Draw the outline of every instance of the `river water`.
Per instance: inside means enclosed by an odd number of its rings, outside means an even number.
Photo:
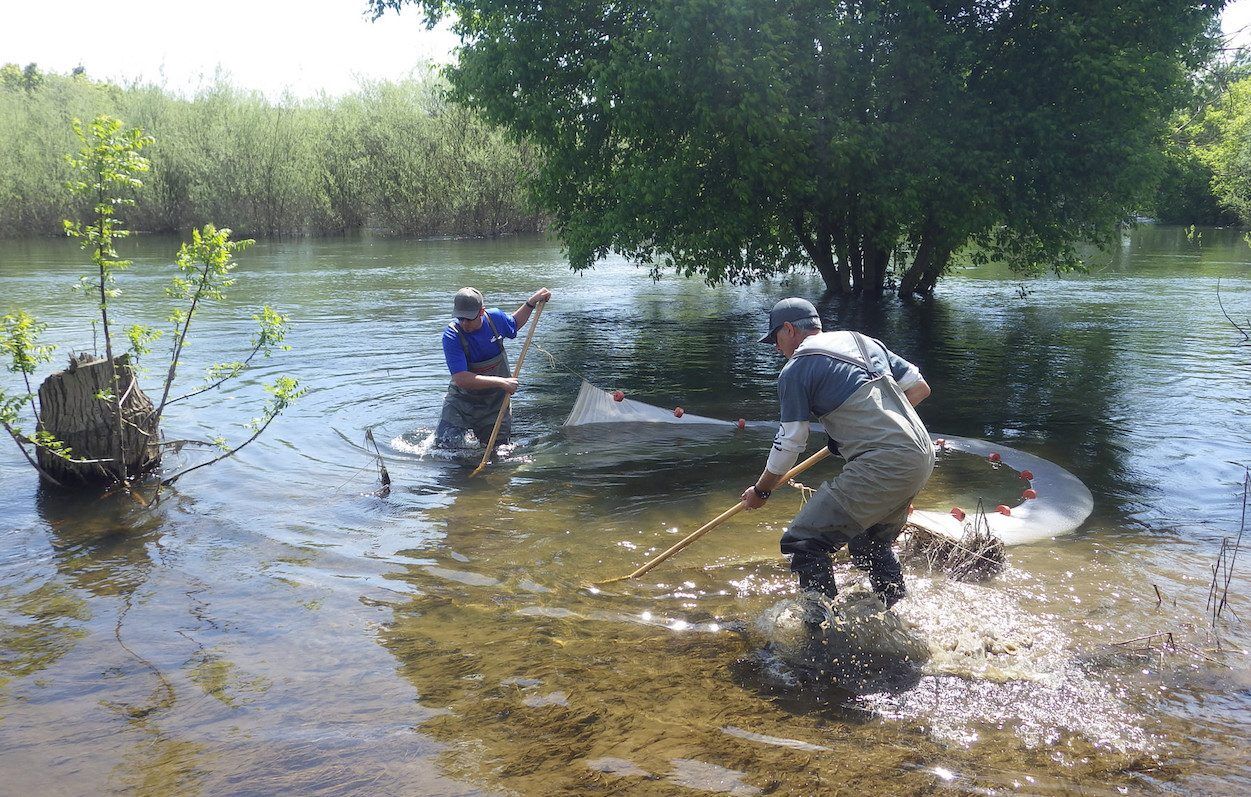
[[[593,592],[585,584],[626,573],[732,503],[761,468],[773,431],[560,427],[584,376],[641,401],[721,418],[773,419],[778,355],[754,342],[775,299],[820,292],[807,274],[744,288],[662,279],[610,260],[582,277],[566,271],[556,246],[544,240],[263,242],[245,254],[228,302],[204,310],[183,368],[193,385],[202,366],[245,349],[255,308],[268,301],[292,317],[291,350],[265,361],[226,390],[173,405],[164,425],[167,437],[244,437],[263,400],[260,384],[286,372],[309,392],[238,457],[188,475],[151,510],[126,499],[72,500],[42,490],[14,447],[0,448],[0,792],[15,794],[583,794],[1092,793],[1248,793],[1251,785],[1251,562],[1238,562],[1228,608],[1214,626],[1205,604],[1221,539],[1239,531],[1244,468],[1251,463],[1250,348],[1219,310],[1216,291],[1236,318],[1251,316],[1251,251],[1235,232],[1207,231],[1198,243],[1177,229],[1145,227],[1128,234],[1085,275],[1022,282],[992,267],[957,271],[926,304],[823,305],[827,324],[864,329],[920,365],[935,392],[920,411],[932,432],[994,440],[1052,460],[1082,478],[1095,496],[1095,512],[1074,535],[1010,549],[1008,571],[985,584],[962,584],[913,568],[899,613],[929,640],[936,656],[911,678],[857,691],[801,680],[742,630],[794,588],[775,544],[802,496],[781,490],[762,511],[743,513],[640,581]],[[523,371],[510,453],[470,480],[477,453],[454,459],[428,449],[447,378],[438,342],[454,290],[467,283],[510,311],[540,284],[554,289]],[[68,290],[84,268],[69,242],[0,242],[0,313],[24,306],[48,322],[59,354],[92,348],[89,304]],[[128,321],[160,322],[175,241],[147,238],[127,242],[136,261],[115,308]],[[918,505],[1012,502],[1020,483],[986,464],[947,457]],[[377,438],[395,486],[383,498],[364,432]],[[1118,641],[1171,632],[1174,646]],[[152,354],[146,381],[154,385],[162,365]]]

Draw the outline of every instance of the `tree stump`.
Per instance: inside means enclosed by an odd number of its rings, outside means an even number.
[[[98,463],[77,463],[68,461],[41,448],[37,451],[39,465],[48,475],[65,485],[109,483],[118,479],[121,472],[115,460],[117,428],[114,401],[95,397],[100,393],[109,394],[112,390],[108,361],[85,353],[71,357],[67,370],[50,375],[39,387],[40,427],[70,448],[74,459],[111,460]],[[131,477],[145,473],[160,463],[159,431],[156,427],[153,404],[138,385],[127,354],[115,358],[120,394],[125,397],[122,407],[126,473]]]

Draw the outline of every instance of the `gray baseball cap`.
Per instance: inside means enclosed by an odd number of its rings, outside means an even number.
[[[454,299],[454,317],[462,319],[471,319],[476,318],[483,307],[484,303],[482,294],[477,290],[471,287],[464,287],[457,292]]]
[[[792,297],[781,300],[775,304],[769,313],[769,332],[759,340],[759,343],[772,345],[776,343],[776,336],[783,324],[788,322],[793,323],[806,319],[820,319],[819,315],[813,304],[802,298]]]

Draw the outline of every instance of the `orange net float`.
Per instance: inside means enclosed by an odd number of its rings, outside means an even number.
[[[976,521],[1007,546],[1045,540],[1075,531],[1092,513],[1093,499],[1088,488],[1075,476],[1056,464],[1003,443],[948,435],[933,435],[932,440],[939,470],[956,455],[970,455],[969,461],[986,463],[976,470],[997,471],[1007,467],[1016,491],[986,503],[984,515],[980,505]],[[927,510],[921,502],[907,518],[911,524],[954,541],[961,538],[976,513],[969,507],[953,507],[954,494],[945,506]],[[1000,511],[997,506],[1001,500],[1011,514]]]
[[[684,409],[680,406],[679,406],[674,409],[673,413],[675,417],[681,418],[685,413]]]
[[[625,396],[624,392],[620,390],[616,390],[612,395],[613,400],[617,402],[621,402],[624,400]]]
[[[1006,505],[1001,504],[996,507],[996,511],[1003,515],[1007,516],[1011,516],[1011,508]]]
[[[745,419],[741,418],[737,420],[737,428],[741,430],[745,429],[746,423]]]

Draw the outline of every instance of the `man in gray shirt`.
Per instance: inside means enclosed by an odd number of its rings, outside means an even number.
[[[748,509],[761,507],[806,446],[811,420],[816,418],[828,434],[830,448],[847,460],[841,474],[821,485],[781,537],[781,552],[789,555],[801,588],[817,590],[832,598],[837,594],[829,556],[846,544],[856,567],[869,571],[872,587],[888,608],[905,595],[902,571],[892,546],[906,519],[910,502],[928,481],[936,458],[929,434],[913,408],[931,394],[917,367],[889,351],[881,342],[852,331],[823,332],[815,306],[800,297],[778,301],[769,315],[769,332],[759,342],[773,345],[788,360],[778,378],[781,425],[760,478],[743,492],[741,499]]]

